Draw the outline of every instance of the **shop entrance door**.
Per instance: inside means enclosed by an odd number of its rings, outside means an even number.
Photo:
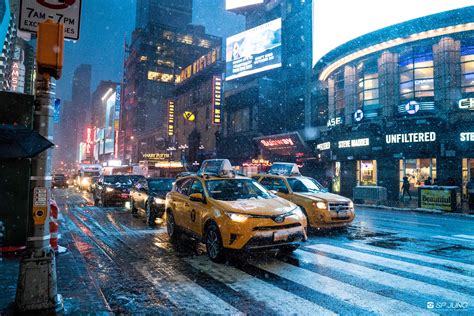
[[[360,160],[362,161],[357,161],[357,185],[360,186],[376,186],[377,184],[377,165],[376,160]]]
[[[400,160],[400,172],[399,187],[400,193],[402,186],[404,177],[407,177],[410,184],[410,190],[413,194],[412,193],[413,197],[417,197],[416,192],[418,191],[418,187],[423,186],[425,181],[430,176],[433,182],[437,177],[436,164],[436,159],[432,158],[427,158],[425,159],[408,159]]]
[[[471,178],[472,179],[474,180],[474,158],[464,158],[462,161],[462,178],[463,176],[462,183],[462,192],[463,198],[467,198],[467,184]]]

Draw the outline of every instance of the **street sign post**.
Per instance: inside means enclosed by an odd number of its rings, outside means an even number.
[[[81,8],[82,0],[20,0],[19,28],[20,30],[36,34],[39,24],[49,19],[56,23],[64,25],[64,36],[66,39],[77,40],[79,39],[80,31],[80,26]]]

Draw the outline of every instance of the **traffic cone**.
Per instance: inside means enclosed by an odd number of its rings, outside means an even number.
[[[50,216],[50,244],[54,251],[57,252],[58,250],[58,228],[59,230],[58,221],[58,215],[59,209],[55,200],[52,199],[50,205],[50,211],[51,209]]]

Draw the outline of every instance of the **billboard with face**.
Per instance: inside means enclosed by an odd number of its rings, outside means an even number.
[[[282,26],[281,18],[280,18],[254,28],[228,38],[226,42],[226,81],[231,80],[268,70],[281,67],[282,38],[281,34]]]

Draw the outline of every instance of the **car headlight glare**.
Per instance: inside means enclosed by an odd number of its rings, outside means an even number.
[[[84,185],[89,185],[90,183],[90,179],[88,178],[84,178],[83,180],[82,178],[81,184]]]
[[[351,200],[349,203],[349,207],[350,209],[354,209],[354,204]]]
[[[106,192],[112,192],[115,190],[112,188],[107,187],[106,190]]]
[[[239,222],[245,222],[249,217],[248,215],[236,213],[227,212],[225,213],[232,221]]]
[[[165,204],[165,200],[157,197],[154,198],[154,203],[157,204]]]
[[[316,207],[319,209],[327,209],[327,206],[325,202],[320,202],[322,201],[316,203]]]

